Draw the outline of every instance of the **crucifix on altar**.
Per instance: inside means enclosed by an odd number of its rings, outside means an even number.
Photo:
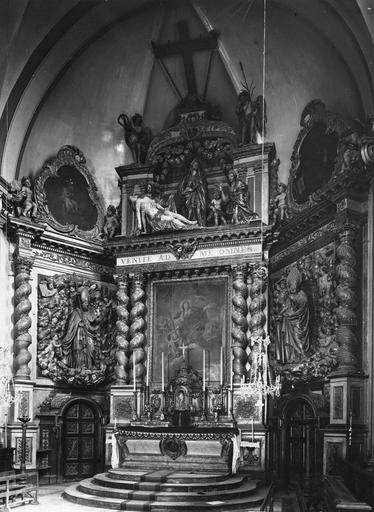
[[[188,354],[188,351],[192,349],[191,348],[189,345],[185,345],[184,343],[184,341],[180,347],[181,351],[182,351],[182,355],[183,361],[186,361],[185,354],[186,356],[186,350]]]
[[[214,51],[216,50],[218,43],[218,32],[211,30],[207,35],[194,38],[190,38],[189,29],[186,21],[182,20],[177,23],[177,28],[179,39],[173,42],[169,41],[167,43],[159,44],[152,42],[153,51],[174,90],[182,103],[185,98],[197,101],[199,97],[193,58],[194,53],[202,51],[210,50],[210,55],[208,63],[202,100],[205,101]],[[183,60],[184,71],[187,88],[187,95],[184,97],[178,88],[163,59],[170,56],[181,56]]]

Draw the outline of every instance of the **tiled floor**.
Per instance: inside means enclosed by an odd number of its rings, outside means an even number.
[[[110,509],[97,509],[69,502],[63,499],[61,495],[65,488],[69,486],[69,483],[64,484],[58,484],[39,487],[39,505],[25,505],[11,509],[12,510],[20,512],[88,512],[98,510],[101,512],[109,512]]]

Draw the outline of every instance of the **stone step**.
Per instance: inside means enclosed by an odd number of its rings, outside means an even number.
[[[204,466],[201,462],[188,462],[188,468],[196,473],[203,472],[203,473],[210,472],[216,472],[227,473],[227,465],[218,461],[216,462],[204,463]],[[186,463],[182,461],[181,462],[178,457],[178,461],[169,460],[159,461],[147,461],[145,465],[149,471],[158,469],[161,467],[165,469],[178,471],[185,469]],[[126,469],[130,470],[133,468],[139,468],[140,461],[132,461],[126,459],[125,465]]]
[[[193,471],[176,471],[171,469],[165,470],[143,470],[133,469],[129,470],[124,467],[116,469],[109,469],[105,475],[114,480],[133,481],[144,482],[142,481],[151,482],[170,482],[179,483],[200,482],[198,483],[207,482],[205,483],[225,480],[231,475],[226,472],[211,472],[203,474],[200,474]]]
[[[141,511],[156,512],[197,512],[205,510],[210,510],[219,512],[236,511],[259,511],[262,503],[267,493],[267,489],[263,488],[248,496],[240,498],[235,498],[227,501],[216,495],[213,500],[188,501],[150,502],[146,500],[124,500],[111,497],[88,495],[78,490],[75,484],[64,491],[63,497],[69,501],[87,506],[119,510],[126,510],[129,512]]]
[[[160,491],[171,491],[177,488],[180,491],[191,491],[193,487],[196,491],[202,490],[206,490],[210,488],[220,490],[232,488],[241,484],[245,478],[244,476],[234,476],[230,478],[222,479],[206,479],[209,481],[204,481],[204,478],[199,479],[188,477],[184,477],[182,476],[176,479],[172,477],[159,481],[144,481],[123,479],[113,479],[108,473],[101,473],[103,474],[98,474],[93,477],[94,482],[98,485],[111,488],[116,488],[137,490]],[[125,476],[130,477],[130,475]]]
[[[91,495],[128,500],[132,500],[152,502],[167,501],[201,501],[202,497],[206,500],[214,500],[219,495],[221,500],[231,500],[235,498],[248,497],[257,490],[257,486],[255,482],[249,481],[245,481],[240,485],[233,488],[225,489],[220,489],[210,488],[203,490],[198,490],[194,488],[186,492],[182,491],[177,486],[173,490],[156,492],[147,490],[134,490],[109,488],[104,486],[97,485],[94,480],[88,479],[78,483],[77,489],[81,492]]]

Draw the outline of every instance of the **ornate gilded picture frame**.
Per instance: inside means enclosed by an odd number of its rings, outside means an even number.
[[[150,324],[152,345],[150,357],[151,371],[153,381],[161,382],[162,364],[162,353],[164,353],[164,370],[165,382],[174,377],[177,371],[181,367],[184,354],[187,365],[202,374],[203,350],[205,350],[206,370],[206,378],[210,383],[218,386],[221,378],[225,381],[228,353],[230,349],[228,324],[229,306],[228,277],[217,276],[208,278],[162,280],[151,282],[151,291],[152,303]]]
[[[63,146],[58,152],[56,157],[46,162],[35,181],[35,196],[41,221],[46,223],[58,232],[90,240],[100,239],[100,235],[104,220],[104,212],[101,199],[92,176],[86,165],[86,160],[82,152],[74,146]]]
[[[292,162],[288,187],[288,196],[289,204],[293,212],[298,213],[303,211],[312,206],[316,197],[341,169],[343,163],[342,158],[351,133],[347,124],[337,115],[327,110],[325,104],[320,100],[316,99],[308,103],[302,113],[300,122],[301,128],[294,146],[291,158]]]

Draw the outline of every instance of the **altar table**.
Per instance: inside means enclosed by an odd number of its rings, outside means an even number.
[[[238,428],[232,427],[182,427],[142,425],[118,425],[115,434],[121,452],[120,459],[120,467],[140,467],[149,469],[166,468],[182,471],[192,471],[235,472],[236,463],[240,442],[240,432]]]

